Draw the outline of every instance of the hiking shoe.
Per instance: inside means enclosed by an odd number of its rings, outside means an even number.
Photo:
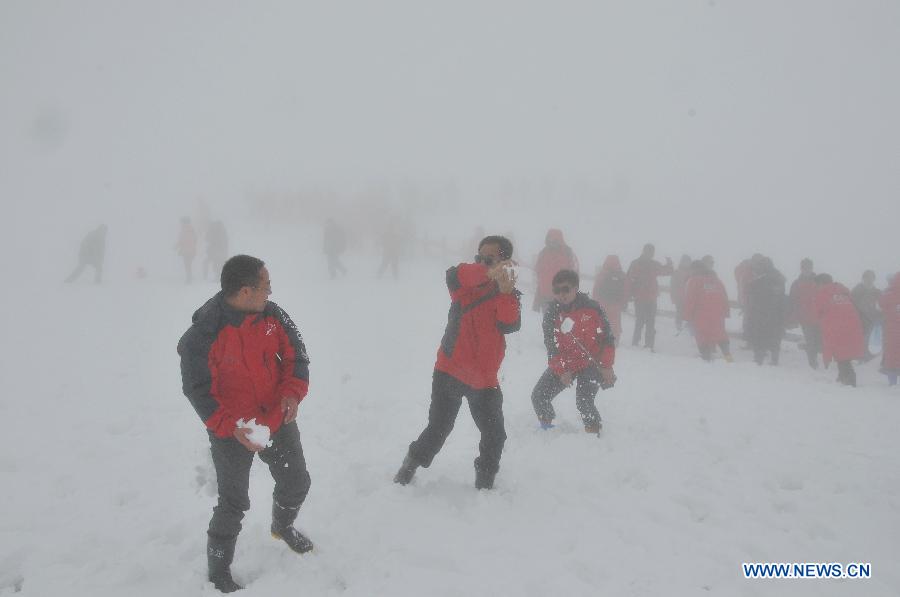
[[[304,554],[313,550],[314,546],[312,542],[304,535],[297,530],[292,526],[279,530],[273,525],[271,529],[271,534],[273,538],[283,540],[291,550],[299,554]]]
[[[394,477],[393,482],[404,486],[410,483],[417,469],[420,465],[417,461],[413,459],[411,455],[407,454],[400,468]]]

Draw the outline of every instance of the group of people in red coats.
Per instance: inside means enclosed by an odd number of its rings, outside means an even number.
[[[769,358],[777,366],[785,330],[799,326],[803,334],[802,348],[806,351],[811,368],[819,368],[819,352],[826,367],[833,361],[837,363],[839,383],[856,386],[856,377],[853,362],[874,359],[868,348],[871,334],[880,325],[883,335],[881,371],[886,374],[890,385],[896,385],[900,376],[900,273],[894,275],[884,291],[875,288],[875,273],[866,270],[860,283],[852,291],[825,273],[815,274],[812,260],[803,259],[800,275],[787,292],[785,278],[775,267],[770,258],[757,254],[740,263],[735,270],[739,306],[742,316],[742,336],[760,366]],[[654,260],[654,247],[649,243],[625,271],[617,255],[609,255],[597,270],[591,297],[603,307],[617,344],[622,334],[621,314],[633,300],[636,320],[631,345],[638,346],[643,335],[645,349],[655,350],[655,322],[660,291],[657,279],[661,276],[671,276],[670,289],[678,333],[688,323],[702,358],[710,360],[718,347],[726,361],[733,361],[725,321],[731,315],[731,306],[725,286],[716,274],[712,257],[695,260],[683,255],[676,269],[668,258],[664,264]],[[560,270],[578,270],[578,261],[572,249],[565,243],[562,231],[552,228],[547,234],[545,246],[535,262],[536,285],[533,309],[542,311],[553,302],[552,281]]]

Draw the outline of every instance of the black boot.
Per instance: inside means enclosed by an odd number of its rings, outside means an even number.
[[[493,489],[494,481],[497,472],[489,472],[481,468],[476,465],[476,470],[475,487],[479,490],[489,490]]]
[[[305,536],[293,527],[293,523],[296,518],[299,511],[299,506],[292,508],[283,507],[273,500],[271,533],[274,538],[282,540],[296,553],[303,554],[312,550],[314,546],[312,542]]]
[[[410,483],[417,469],[421,465],[409,454],[407,454],[400,468],[396,474],[393,481],[396,483],[403,485]]]
[[[230,593],[244,588],[234,581],[231,575],[230,566],[233,560],[236,542],[236,537],[228,539],[215,538],[209,535],[207,548],[208,564],[208,579],[221,593]]]

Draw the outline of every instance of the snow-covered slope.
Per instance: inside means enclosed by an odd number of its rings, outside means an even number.
[[[473,489],[477,433],[465,406],[442,454],[406,488],[390,481],[408,446],[426,422],[432,365],[448,307],[441,262],[406,263],[401,281],[375,280],[376,261],[362,257],[348,259],[351,277],[330,283],[314,252],[287,251],[273,243],[258,247],[271,272],[275,300],[291,314],[303,332],[312,358],[310,395],[301,405],[299,421],[313,486],[298,523],[318,545],[313,555],[297,557],[268,536],[271,478],[259,462],[253,469],[250,510],[239,540],[234,570],[247,595],[617,595],[897,595],[900,591],[900,471],[897,466],[900,393],[889,390],[872,365],[861,368],[858,390],[836,386],[832,371],[810,372],[794,347],[787,347],[783,367],[758,367],[739,349],[734,363],[699,361],[688,336],[677,336],[662,320],[658,354],[622,348],[617,359],[618,386],[597,399],[606,426],[598,439],[581,431],[571,389],[556,398],[560,426],[549,432],[538,431],[529,395],[545,364],[537,315],[527,310],[522,331],[511,338],[503,375],[508,441],[494,492]],[[111,280],[104,286],[48,284],[29,289],[28,308],[4,311],[1,413],[4,427],[0,466],[5,505],[0,510],[0,594],[105,596],[214,595],[205,578],[205,531],[215,494],[204,429],[181,392],[175,344],[195,308],[217,289],[212,283],[188,287],[152,277],[144,281]],[[741,562],[872,562],[871,580],[744,580]]]

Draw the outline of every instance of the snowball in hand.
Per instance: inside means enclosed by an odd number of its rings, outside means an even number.
[[[252,431],[245,437],[252,443],[258,446],[267,447],[271,444],[271,432],[268,426],[258,424],[255,418],[245,422],[243,418],[237,421],[237,428],[249,429]]]
[[[561,322],[560,329],[562,333],[570,333],[574,327],[575,323],[573,319],[567,317]]]

